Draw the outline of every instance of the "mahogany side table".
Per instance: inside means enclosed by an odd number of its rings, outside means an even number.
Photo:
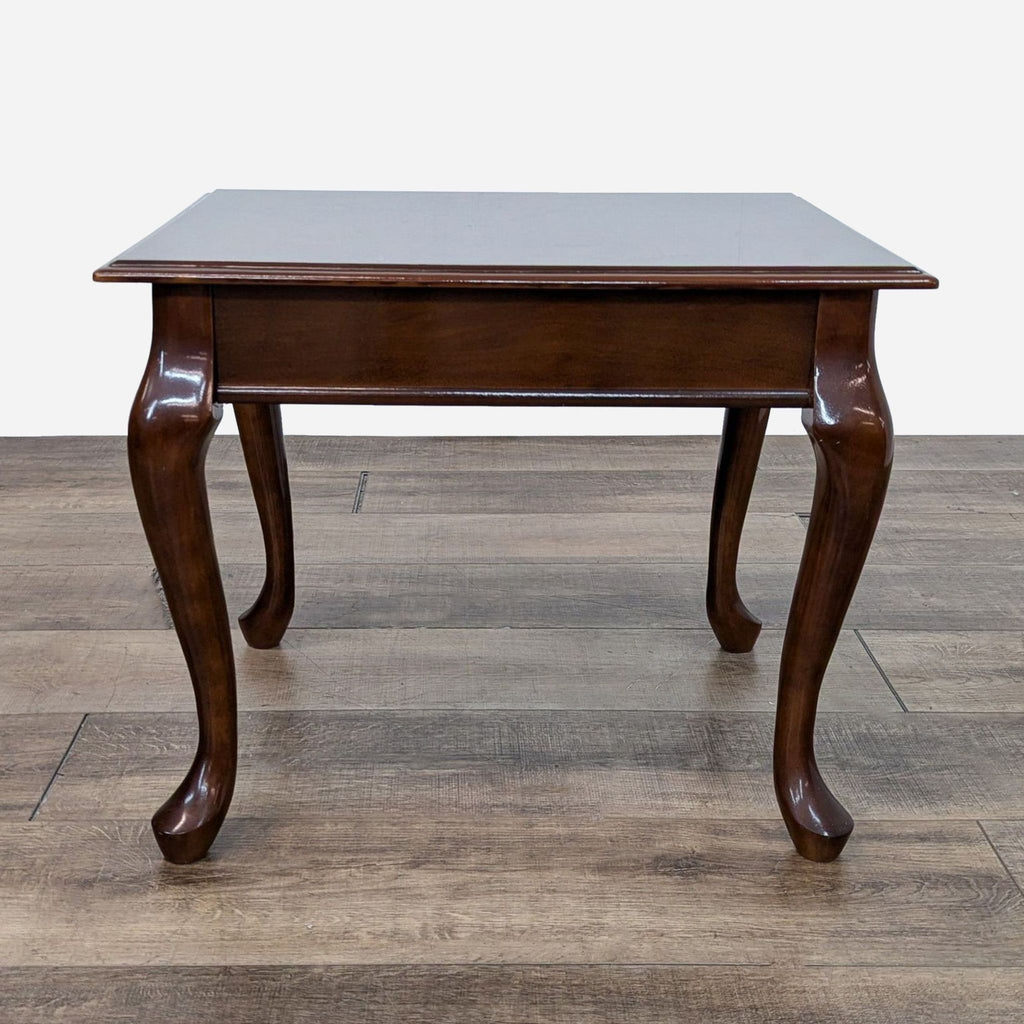
[[[711,514],[707,609],[712,629],[726,651],[750,651],[761,627],[736,590],[736,562],[742,526],[771,407],[799,407],[817,459],[813,505],[782,652],[774,749],[774,789],[796,850],[817,862],[838,857],[854,825],[824,782],[814,759],[813,732],[819,689],[880,515],[892,463],[891,417],[875,366],[872,331],[879,288],[934,288],[937,280],[790,194],[609,194],[215,191],[98,271],[95,280],[152,283],[152,350],[128,423],[128,458],[139,511],[194,686],[199,720],[198,751],[185,779],[152,819],[156,838],[166,859],[184,864],[205,856],[226,815],[235,783],[237,723],[231,635],[208,509],[203,459],[224,402],[233,403],[265,542],[267,570],[261,593],[239,620],[246,642],[260,649],[278,645],[293,611],[294,577],[290,499],[280,414],[281,402],[725,406],[726,413]]]

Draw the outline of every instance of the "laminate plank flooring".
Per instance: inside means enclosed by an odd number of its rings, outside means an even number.
[[[1024,818],[1017,820],[985,821],[981,823],[987,837],[1006,868],[1024,893]]]
[[[292,469],[426,471],[479,470],[487,471],[654,470],[705,469],[713,472],[717,458],[717,439],[704,436],[506,437],[287,436],[286,444]],[[896,438],[895,470],[1002,470],[1019,473],[1024,462],[1024,435],[982,436],[900,436]],[[95,467],[127,468],[124,437],[0,437],[0,455],[6,468],[23,473],[55,473],[86,462]],[[813,467],[813,455],[807,438],[800,436],[767,436],[761,459],[762,469]],[[207,464],[211,470],[243,465],[238,436],[220,434],[212,438]]]
[[[358,516],[347,513],[299,513],[295,515],[295,553],[298,564],[320,566],[341,562],[427,563],[493,562],[502,564],[607,560],[611,552],[617,559],[643,562],[688,561],[702,564],[706,559],[708,524],[707,514],[595,514],[584,519],[578,515],[430,515]],[[135,514],[26,514],[0,519],[0,564],[15,565],[152,565],[151,558]],[[800,520],[791,514],[750,516],[746,529],[744,557],[748,560],[798,564],[805,536]],[[214,531],[219,557],[228,563],[262,558],[262,539],[255,511],[215,516]],[[1024,526],[1008,516],[983,518],[991,524],[982,538],[996,544],[1003,519],[1012,532],[1024,535]]]
[[[422,513],[426,514],[612,512],[709,512],[714,469],[681,471],[580,470],[563,472],[421,472],[372,471],[361,509],[367,513]],[[1024,512],[1024,469],[1018,470],[925,470],[897,473],[885,501],[887,513]],[[809,465],[794,469],[763,468],[756,479],[750,507],[751,513],[790,512],[810,513],[814,473]]]
[[[606,562],[579,563],[401,564],[377,563],[304,565],[298,573],[294,628],[327,628],[706,628],[703,569],[694,563],[616,563],[612,554]],[[1015,630],[1024,617],[1024,565],[877,565],[867,564],[845,626],[858,629]],[[0,630],[157,629],[170,626],[151,569],[145,566],[61,565],[4,567],[0,575]],[[784,629],[796,575],[796,564],[742,564],[739,575],[745,601],[769,628]],[[263,565],[221,563],[229,609],[236,616],[249,606],[262,586]]]
[[[289,813],[342,819],[347,811],[478,816],[545,815],[557,819],[638,813],[650,818],[769,818],[775,807],[771,775],[773,716],[769,713],[453,710],[445,711],[246,712],[240,720],[239,778],[233,805],[235,814],[286,819]],[[816,741],[819,766],[858,820],[1024,818],[1024,714],[856,714],[820,713]],[[157,794],[173,790],[191,762],[195,742],[193,716],[184,713],[90,714],[38,813],[39,819],[82,820],[144,816]]]
[[[40,714],[0,714],[0,820],[22,821],[32,817],[82,722],[83,715],[62,713]]]
[[[329,512],[298,511],[295,515],[295,557],[300,565],[326,565],[338,562],[420,563],[593,561],[690,562],[704,566],[708,540],[708,513],[630,513],[438,514],[353,515],[349,510]],[[1024,565],[1024,518],[1010,513],[941,513],[907,516],[884,514],[870,554],[872,564],[966,565]],[[0,518],[0,565],[149,565],[152,561],[135,513],[21,513]],[[741,553],[742,562],[799,564],[805,535],[800,519],[793,513],[751,513],[745,524]],[[220,558],[230,562],[257,560],[262,554],[260,529],[254,510],[214,515],[214,531]]]
[[[1024,997],[1024,968],[805,968],[798,972],[776,967],[561,965],[374,965],[370,966],[25,968],[0,968],[0,1014],[24,1024],[90,1024],[95,1021],[135,1024],[143,1007],[147,1024],[250,1024],[259,1020],[296,1024],[396,1024],[464,1024],[468,1021],[529,1022],[539,1024],[706,1024],[709,1020],[738,1024],[908,1024],[959,1024],[966,1020],[983,1020],[988,1024],[1018,1024]]]
[[[1007,631],[866,630],[861,634],[889,680],[899,693],[907,708],[912,711],[985,712],[1024,712],[1024,627]]]
[[[170,626],[151,568],[145,565],[57,565],[0,566],[0,630],[67,629],[158,629]]]
[[[497,629],[289,629],[279,649],[255,652],[235,633],[239,705],[243,710],[544,708],[606,710],[773,710],[783,631],[766,629],[750,655],[724,653],[707,629]],[[49,630],[0,632],[0,715],[42,711],[191,711],[194,705],[191,687],[175,634],[166,630]],[[822,710],[847,711],[897,710],[897,700],[855,633],[849,629],[840,635],[821,702]]]
[[[299,565],[296,620],[278,651],[251,651],[235,636],[242,714],[240,778],[235,805],[209,860],[183,869],[160,861],[147,821],[192,757],[191,689],[133,508],[123,438],[0,438],[0,1021],[175,1021],[709,1021],[853,1024],[1018,1022],[1024,994],[1024,438],[898,438],[890,501],[823,689],[817,748],[824,771],[859,823],[841,860],[826,866],[796,857],[774,808],[769,767],[778,658],[813,484],[813,455],[805,437],[768,437],[741,556],[740,591],[767,628],[750,656],[719,651],[703,616],[704,561],[717,440],[708,438],[288,438]],[[237,437],[214,438],[208,462],[212,509],[232,615],[247,607],[263,582],[260,537]]]
[[[343,819],[235,816],[211,858],[184,871],[161,862],[146,820],[0,822],[0,899],[5,909],[0,941],[0,961],[6,965],[299,964],[646,963],[1018,967],[1024,959],[1024,899],[976,821],[863,822],[838,871],[799,859],[777,819],[732,821],[612,816],[563,820],[548,816],[441,818],[377,812],[348,812]]]
[[[392,564],[308,565],[298,573],[294,626],[307,628],[366,627],[520,628],[525,627],[592,628],[705,628],[704,571],[697,564],[617,562],[613,553],[607,561],[590,563]],[[1014,629],[1024,618],[1024,566],[986,565],[867,565],[845,625],[853,629]],[[797,570],[796,564],[747,564],[740,566],[740,589],[748,606],[770,628],[785,628]],[[242,612],[260,591],[263,569],[257,565],[221,564],[230,607]]]
[[[362,470],[434,471],[457,470],[521,470],[562,472],[576,470],[662,470],[703,469],[713,472],[717,461],[717,438],[683,436],[539,437],[319,437],[288,438],[289,458],[296,469],[352,468]],[[927,469],[1002,470],[1019,473],[1024,459],[1024,435],[988,437],[899,436],[896,440],[896,471]],[[813,470],[813,454],[806,436],[767,436],[760,463],[763,469],[806,467]],[[215,462],[232,459],[235,438],[222,438],[213,456]]]
[[[485,513],[539,514],[621,512],[708,513],[715,466],[690,470],[557,470],[365,471],[367,479],[361,510],[366,513],[480,514]],[[0,488],[0,512],[116,512],[136,514],[126,462],[97,467],[87,462],[54,470],[45,466],[17,467]],[[885,503],[888,512],[927,514],[950,512],[1024,512],[1024,471],[999,470],[941,470],[899,471],[894,478]],[[291,486],[297,509],[349,513],[361,474],[357,469],[291,468]],[[801,464],[791,469],[760,468],[751,500],[751,513],[810,513],[814,466]],[[251,510],[252,496],[240,453],[236,462],[207,466],[213,512]]]

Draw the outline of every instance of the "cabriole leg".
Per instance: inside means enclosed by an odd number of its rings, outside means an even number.
[[[839,855],[853,828],[852,818],[828,789],[816,765],[813,737],[819,688],[869,550],[882,507],[892,463],[892,428],[888,406],[876,371],[873,348],[874,292],[823,293],[819,308],[815,361],[813,407],[804,411],[803,422],[813,444],[816,462],[816,481],[810,522],[788,622],[782,657],[775,738],[774,771],[776,792],[785,822],[798,852],[814,861],[830,861]]]
[[[747,609],[738,592],[736,580],[737,561],[742,530],[770,412],[770,408],[729,408],[725,413],[711,516],[709,568],[706,597],[707,614],[713,630],[723,649],[730,652],[748,652],[753,648],[761,628],[761,622]]]
[[[271,648],[277,646],[285,633],[294,608],[294,563],[291,506],[280,406],[275,404],[237,403],[234,408],[247,468],[261,524],[266,554],[266,576],[261,591],[253,605],[238,620],[247,644],[255,648]]]
[[[228,619],[209,515],[204,469],[207,446],[220,417],[220,407],[213,403],[213,344],[210,294],[205,287],[155,285],[153,290],[154,332],[150,358],[129,418],[128,451],[132,482],[144,530],[151,549],[194,688],[199,722],[199,739],[194,761],[183,782],[153,818],[153,829],[164,856],[174,863],[189,863],[205,856],[227,813],[235,782],[237,733],[234,665]]]

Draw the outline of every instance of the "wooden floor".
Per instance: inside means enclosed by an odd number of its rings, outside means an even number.
[[[781,637],[808,514],[814,467],[806,439],[768,438],[742,551],[741,591],[767,626],[753,655],[722,654],[703,617],[705,543],[716,450],[714,439],[294,439],[290,443],[299,568],[295,622],[279,651],[248,651],[235,634],[242,719],[239,781],[233,809],[209,860],[184,869],[161,862],[147,820],[184,774],[195,742],[191,691],[131,499],[122,440],[69,438],[0,440],[0,1021],[7,1022],[627,1022],[747,1023],[1021,1022],[1024,1003],[1024,438],[900,438],[888,508],[823,690],[818,759],[858,825],[839,863],[815,865],[795,856],[775,807],[770,774],[772,714]],[[215,439],[208,462],[215,527],[232,615],[259,590],[261,541],[236,438]]]

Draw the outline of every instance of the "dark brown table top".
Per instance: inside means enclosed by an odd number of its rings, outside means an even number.
[[[792,194],[385,192],[217,190],[206,195],[162,227],[95,272],[96,281],[140,281],[368,284],[738,287],[935,287],[936,279]]]

